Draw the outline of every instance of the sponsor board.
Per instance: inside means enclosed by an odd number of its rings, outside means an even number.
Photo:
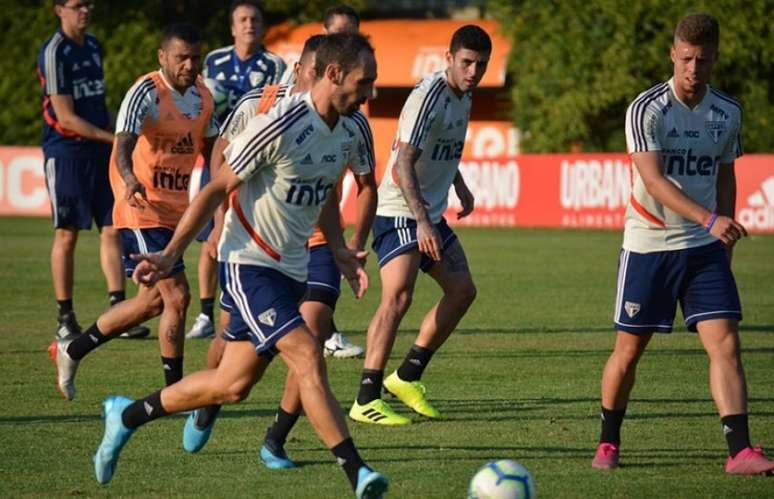
[[[476,226],[564,227],[573,228],[618,229],[623,227],[625,210],[630,195],[631,171],[629,155],[616,153],[584,154],[504,155],[491,157],[482,153],[497,151],[507,152],[515,147],[514,137],[492,127],[482,126],[470,135],[460,165],[460,170],[476,200],[476,210],[462,221],[455,218],[461,207],[452,187],[449,196],[449,205],[445,215],[450,224]],[[0,215],[49,216],[50,208],[46,188],[41,149],[32,147],[0,147]],[[737,194],[737,218],[751,233],[774,233],[774,155],[745,155],[736,162]],[[356,214],[356,184],[349,172],[343,181],[341,206],[345,223],[353,224]],[[197,189],[201,170],[198,166],[192,176],[192,191]],[[478,139],[480,157],[469,157],[468,151],[474,149]]]

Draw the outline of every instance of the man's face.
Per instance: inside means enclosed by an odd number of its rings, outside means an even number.
[[[713,44],[701,45],[696,45],[676,39],[671,50],[671,59],[673,63],[675,85],[684,93],[690,95],[700,93],[710,80],[712,69],[717,59],[717,49]]]
[[[342,32],[354,33],[358,32],[359,26],[355,23],[354,19],[349,16],[341,14],[337,14],[332,17],[328,26],[324,30],[326,35],[327,34],[344,33]]]
[[[295,88],[301,91],[309,91],[317,79],[316,77],[315,64],[316,58],[314,52],[311,52],[297,62],[294,68],[296,79]]]
[[[190,44],[177,38],[173,38],[163,47],[159,49],[158,54],[159,62],[171,84],[178,88],[185,88],[193,85],[200,71],[201,61],[200,43]]]
[[[260,41],[263,36],[263,21],[260,12],[254,7],[247,5],[242,5],[235,9],[232,16],[231,33],[235,41],[248,45],[252,45]]]
[[[63,25],[83,31],[89,26],[91,14],[94,6],[93,2],[89,0],[69,0],[63,5],[56,5],[55,12],[61,19]]]
[[[466,92],[475,89],[485,74],[490,57],[490,52],[480,52],[464,48],[460,48],[453,54],[447,51],[446,56],[449,69],[448,73],[453,85],[463,92]]]
[[[342,115],[348,116],[354,113],[363,104],[370,98],[373,92],[373,86],[377,76],[377,68],[375,59],[373,54],[364,50],[359,57],[359,62],[354,68],[341,79],[341,82],[336,84],[332,100],[334,108]]]

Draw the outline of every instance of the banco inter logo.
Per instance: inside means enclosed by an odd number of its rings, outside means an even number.
[[[286,202],[300,206],[306,206],[319,205],[326,200],[328,194],[333,187],[333,184],[325,184],[318,178],[315,182],[298,179],[294,179],[286,197]]]
[[[667,175],[692,176],[704,176],[715,175],[717,171],[717,166],[720,156],[694,155],[692,149],[686,150],[677,150],[665,151],[664,156],[665,171]]]
[[[172,154],[193,154],[194,150],[194,146],[192,138],[190,131],[189,133],[180,139],[178,141],[171,149]]]
[[[774,228],[774,176],[771,176],[762,182],[760,188],[747,197],[747,205],[740,210],[738,219],[740,223],[749,229],[768,230]]]
[[[174,191],[188,191],[190,180],[190,174],[181,173],[178,169],[166,168],[168,169],[158,169],[153,171],[153,187],[156,189],[164,189]]]

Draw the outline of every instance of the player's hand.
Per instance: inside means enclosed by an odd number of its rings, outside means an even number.
[[[429,256],[433,261],[441,261],[442,242],[438,231],[435,226],[426,221],[417,223],[417,234],[418,248],[420,252]]]
[[[131,259],[138,263],[133,273],[133,281],[138,285],[142,284],[148,286],[152,286],[161,279],[169,275],[174,263],[174,258],[163,256],[162,252],[153,252],[155,253],[133,254],[129,255]]]
[[[733,219],[729,217],[719,215],[710,229],[710,234],[719,239],[728,247],[733,247],[738,240],[748,235],[746,230],[743,226]]]
[[[353,237],[347,242],[347,246],[350,250],[358,252],[363,255],[362,258],[359,259],[362,266],[365,267],[367,260],[368,251],[364,249],[364,245],[358,241]]]
[[[362,298],[368,288],[369,280],[362,263],[365,259],[368,253],[367,251],[350,249],[343,247],[334,252],[334,258],[339,269],[348,283],[357,299]]]
[[[125,198],[127,202],[131,207],[142,210],[149,204],[144,185],[143,185],[134,177],[125,180],[126,189],[125,194]]]
[[[217,243],[212,242],[209,238],[202,243],[202,251],[206,253],[209,258],[213,260],[217,260]]]
[[[460,201],[462,208],[462,210],[457,213],[457,220],[461,219],[469,215],[474,210],[475,204],[475,198],[467,186],[464,182],[459,182],[454,184],[456,194]]]

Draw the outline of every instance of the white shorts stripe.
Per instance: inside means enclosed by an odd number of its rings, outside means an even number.
[[[239,264],[235,264],[229,263],[229,272],[227,275],[231,274],[229,281],[230,286],[229,290],[240,312],[242,318],[249,327],[253,333],[257,335],[261,342],[265,342],[266,338],[251,313],[249,306],[249,301],[243,290],[239,276]]]
[[[718,310],[716,311],[706,312],[694,314],[690,316],[685,318],[685,323],[691,322],[691,319],[702,316],[713,314],[724,314],[729,313],[741,314],[741,310]]]
[[[619,257],[619,267],[617,287],[616,300],[614,311],[614,321],[618,321],[621,312],[625,280],[630,252],[623,249]]]
[[[55,158],[48,158],[44,166],[45,173],[48,186],[49,195],[52,207],[52,211],[54,226],[58,226],[58,211],[56,191],[56,179]]]
[[[138,244],[138,249],[141,254],[148,254],[148,248],[140,229],[132,229]]]

